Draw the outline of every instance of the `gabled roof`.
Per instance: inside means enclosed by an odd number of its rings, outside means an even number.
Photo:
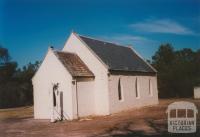
[[[81,39],[101,60],[107,65],[109,70],[125,71],[138,72],[148,72],[155,73],[156,71],[153,67],[141,58],[132,48],[119,45],[112,43],[99,40],[79,35],[78,35]]]
[[[68,52],[54,51],[55,54],[64,66],[70,73],[73,77],[94,77],[94,75],[85,64],[76,54]]]

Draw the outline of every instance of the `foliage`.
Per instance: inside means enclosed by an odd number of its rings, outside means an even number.
[[[15,107],[17,106],[30,105],[33,103],[33,89],[31,81],[31,79],[36,71],[40,64],[41,63],[37,61],[33,64],[29,63],[28,65],[24,66],[22,70],[17,68],[17,63],[13,61],[11,61],[11,58],[7,49],[2,47],[0,47],[0,108]]]
[[[191,50],[186,48],[181,50],[175,51],[170,44],[164,44],[159,47],[152,59],[152,65],[157,69],[158,73],[158,80],[159,96],[167,98],[168,97],[191,97],[193,94],[193,87],[200,84],[200,49],[196,51]],[[17,69],[17,63],[11,60],[11,58],[7,49],[0,46],[0,108],[14,107],[18,106],[31,105],[33,102],[33,89],[31,79],[36,71],[40,67],[40,62],[36,61],[34,64],[30,63],[25,66],[21,69]]]
[[[158,80],[159,96],[162,97],[189,97],[193,96],[193,88],[199,84],[200,84],[200,50],[195,51],[197,52],[191,50],[191,49],[186,48],[181,50],[175,51],[171,45],[169,44],[164,44],[160,46],[158,50],[152,58],[152,65],[157,69],[158,73]]]

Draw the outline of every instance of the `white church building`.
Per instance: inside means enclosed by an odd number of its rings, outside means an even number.
[[[54,50],[53,48],[49,48],[47,53],[43,61],[38,70],[32,79],[34,94],[34,119],[62,119],[73,120],[82,117],[98,115],[107,115],[137,107],[152,105],[158,104],[157,73],[155,69],[149,64],[132,48],[83,36],[76,33],[72,32],[61,51]]]

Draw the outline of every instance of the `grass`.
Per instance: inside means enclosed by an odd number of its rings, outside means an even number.
[[[30,106],[26,107],[15,108],[7,109],[0,109],[0,136],[5,137],[17,137],[15,136],[25,137],[29,136],[34,137],[63,137],[67,136],[80,137],[78,136],[85,137],[103,137],[101,136],[108,137],[157,137],[161,136],[168,137],[173,137],[177,136],[182,137],[187,137],[200,136],[200,113],[197,116],[197,132],[194,134],[171,134],[167,132],[167,116],[166,112],[167,106],[171,103],[175,101],[187,101],[195,103],[199,111],[200,111],[200,100],[195,100],[191,98],[187,98],[183,99],[159,99],[159,105],[137,108],[107,116],[95,117],[89,117],[89,121],[86,117],[86,119],[70,121],[61,121],[63,122],[52,123],[48,120],[37,120],[33,119],[33,107]]]
[[[34,117],[33,116],[33,107],[31,106],[28,106],[24,107],[14,108],[4,109],[0,109],[0,121],[2,120],[11,119],[26,118]]]

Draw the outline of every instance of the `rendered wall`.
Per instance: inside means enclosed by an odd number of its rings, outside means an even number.
[[[78,105],[78,115],[79,117],[83,117],[91,115],[94,115],[95,114],[94,103],[94,81],[89,81],[86,80],[82,81],[78,81],[77,84],[77,89]]]
[[[157,81],[156,76],[132,76],[115,75],[111,75],[109,78],[109,87],[110,107],[110,112],[113,113],[118,112],[123,110],[127,110],[131,108],[145,106],[151,105],[158,104],[158,100]],[[119,100],[118,95],[118,86],[119,78],[120,78],[122,93],[122,100]],[[139,96],[137,99],[136,94],[135,85],[136,77],[137,77],[137,81],[139,85],[138,86]],[[151,85],[152,90],[152,94],[149,94],[149,79],[151,79],[152,87]]]
[[[98,115],[105,115],[109,114],[109,108],[108,89],[108,81],[107,70],[106,68],[90,50],[79,40],[76,35],[72,33],[66,43],[63,49],[63,51],[66,51],[76,53],[83,61],[94,74],[95,75],[94,84],[94,98],[95,114]]]
[[[72,78],[71,76],[57,58],[51,49],[50,48],[44,60],[39,69],[35,75],[32,80],[33,81],[34,97],[34,118],[37,119],[50,119],[52,112],[53,100],[52,102],[53,83],[59,83],[59,89],[58,87],[59,92],[63,92],[63,107],[64,117],[68,119],[73,119],[72,98]]]

